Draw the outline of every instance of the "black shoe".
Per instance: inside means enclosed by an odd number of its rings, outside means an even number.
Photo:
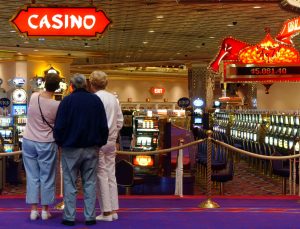
[[[62,220],[61,224],[62,223],[64,225],[70,226],[74,226],[75,224],[75,222],[73,221],[66,220]]]
[[[85,225],[95,225],[96,224],[96,220],[88,220],[90,221],[85,221]]]

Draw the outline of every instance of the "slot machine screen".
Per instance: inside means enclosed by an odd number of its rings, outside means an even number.
[[[5,130],[1,129],[3,130],[0,130],[0,133],[3,138],[5,138],[6,137]]]
[[[202,124],[202,118],[197,117],[197,118],[194,119],[194,124]]]
[[[5,131],[5,137],[7,138],[12,137],[12,130],[8,129],[6,130]]]
[[[13,105],[13,110],[12,112],[14,116],[17,115],[26,115],[27,113],[27,105],[25,104],[17,104]]]
[[[11,144],[4,144],[4,152],[9,153],[9,152],[13,152],[13,145]]]
[[[151,146],[151,142],[152,138],[150,137],[137,137],[137,145],[147,146]]]

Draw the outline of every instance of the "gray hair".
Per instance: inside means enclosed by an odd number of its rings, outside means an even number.
[[[91,84],[94,88],[98,90],[102,90],[106,88],[107,84],[108,84],[107,75],[105,72],[98,70],[92,72],[89,78]]]
[[[70,80],[70,81],[73,85],[75,89],[84,88],[88,87],[87,86],[87,83],[86,78],[83,74],[77,73],[75,73],[71,79]]]

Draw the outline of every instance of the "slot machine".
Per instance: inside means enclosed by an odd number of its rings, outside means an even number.
[[[1,116],[0,119],[0,133],[3,139],[3,142],[4,152],[9,153],[9,152],[13,152],[14,144],[14,134],[13,121],[12,117],[6,116]]]
[[[1,149],[0,151],[9,152],[13,152],[14,144],[14,133],[13,120],[12,116],[10,116],[8,111],[10,107],[11,103],[11,101],[8,97],[7,93],[1,86],[3,82],[1,78],[0,81],[0,113],[0,136],[1,134],[0,140],[1,144],[0,145]]]
[[[133,125],[134,137],[135,139],[134,144],[133,151],[152,151],[158,149],[159,129],[159,116],[135,116],[133,119]],[[158,156],[154,155],[133,155],[132,158],[132,162],[134,166],[136,174],[149,174],[156,175],[158,171]]]
[[[12,92],[11,93],[11,102],[12,100],[11,109],[11,114],[13,118],[14,130],[15,133],[14,136],[17,139],[15,143],[17,143],[21,144],[22,142],[23,134],[27,120],[27,101],[28,97],[27,93],[23,87],[25,84],[25,79],[21,77],[17,77],[9,81],[9,83],[13,88]]]

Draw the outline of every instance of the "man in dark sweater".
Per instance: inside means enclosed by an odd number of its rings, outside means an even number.
[[[99,97],[85,90],[87,85],[85,76],[81,74],[75,74],[71,79],[71,85],[75,90],[69,95],[64,98],[60,104],[57,113],[54,129],[54,137],[62,152],[62,162],[64,189],[64,204],[65,204],[62,224],[73,226],[75,224],[76,206],[76,196],[77,192],[76,185],[76,180],[79,170],[81,176],[84,194],[84,215],[87,225],[91,225],[96,223],[95,217],[96,217],[95,209],[96,197],[96,179],[97,157],[99,148],[107,143],[108,133],[108,128],[105,110],[102,102]]]

